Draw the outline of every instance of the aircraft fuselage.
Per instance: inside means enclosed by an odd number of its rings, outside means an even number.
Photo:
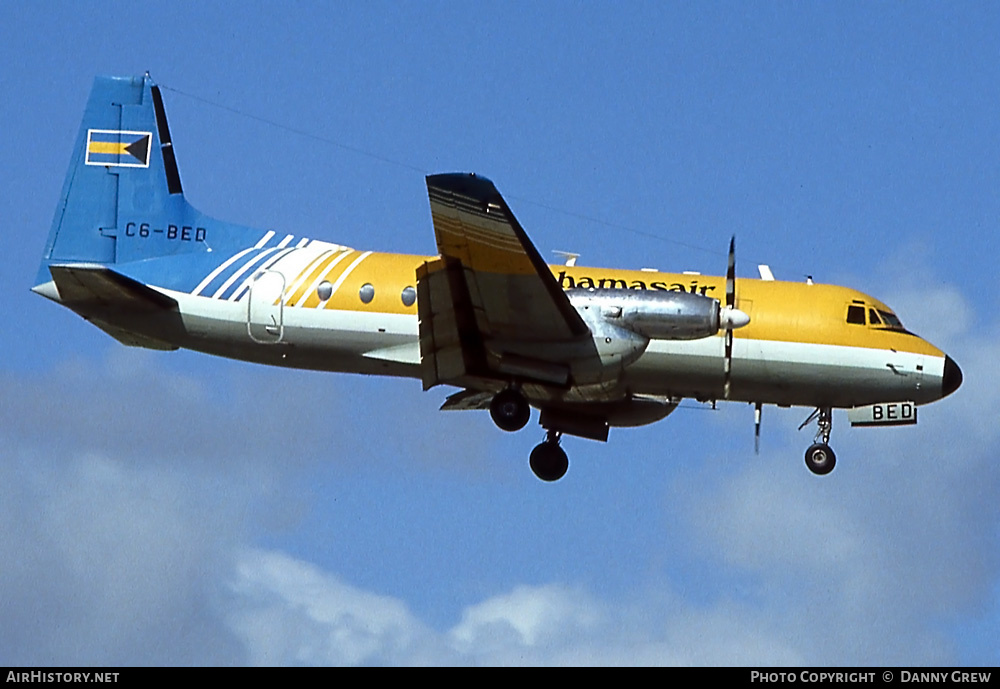
[[[134,314],[88,313],[87,318],[103,321],[179,347],[265,364],[318,370],[420,378],[417,304],[403,302],[404,290],[415,288],[416,268],[435,257],[359,251],[318,243],[316,248],[255,249],[189,292],[152,285],[179,303],[179,319],[168,321],[152,316],[145,322]],[[751,316],[750,324],[735,332],[731,400],[784,405],[848,407],[888,401],[930,402],[943,396],[945,353],[905,329],[870,323],[867,313],[892,312],[884,303],[852,289],[830,285],[739,279],[739,307]],[[628,390],[639,393],[713,400],[721,397],[723,336],[693,340],[652,340],[638,361],[623,369]],[[563,288],[686,291],[711,297],[724,293],[724,277],[558,265],[549,267]],[[281,291],[264,299],[255,292],[266,289],[252,276],[262,265]],[[849,306],[863,306],[865,323],[847,323]],[[336,288],[325,301],[318,292],[324,282]],[[272,264],[256,257],[282,253]],[[117,270],[129,275],[129,264],[118,264]],[[131,276],[142,281],[142,265]]]
[[[186,202],[159,88],[147,76],[134,78],[98,77],[90,97],[33,290],[70,308],[126,345],[166,350],[183,348],[264,364],[317,370],[417,378],[425,389],[444,384],[461,389],[446,400],[444,409],[489,409],[496,426],[511,432],[525,426],[535,405],[548,438],[531,454],[531,468],[544,480],[558,480],[569,464],[558,444],[563,433],[606,441],[609,427],[649,424],[671,413],[681,399],[747,401],[762,404],[815,406],[819,431],[805,461],[816,474],[829,473],[836,461],[828,443],[834,407],[854,408],[859,424],[878,425],[883,410],[863,411],[874,403],[928,403],[952,393],[963,380],[958,366],[940,350],[906,329],[887,305],[855,290],[830,285],[736,278],[734,239],[725,277],[546,264],[496,187],[486,178],[459,172],[426,177],[437,255],[424,256],[362,251],[323,241],[249,228],[210,218]]]

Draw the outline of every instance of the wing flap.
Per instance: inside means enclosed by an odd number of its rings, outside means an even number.
[[[479,327],[465,280],[465,272],[460,262],[453,259],[440,259],[423,264],[417,271],[417,295],[419,339],[422,381],[425,390],[441,383],[458,380],[471,375],[482,375],[488,371],[485,361],[485,351]]]

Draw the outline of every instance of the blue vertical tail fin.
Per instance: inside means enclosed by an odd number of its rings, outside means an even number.
[[[89,263],[109,265],[207,249],[191,227],[197,226],[202,216],[185,202],[160,91],[147,74],[142,77],[98,77],[94,82],[49,235],[38,282],[49,280],[48,267],[55,264]],[[188,241],[173,241],[186,229]]]

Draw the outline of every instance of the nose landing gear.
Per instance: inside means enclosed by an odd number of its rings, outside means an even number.
[[[824,443],[815,443],[807,449],[805,455],[805,461],[808,468],[816,475],[824,475],[830,473],[835,466],[836,460],[835,453],[829,445]]]
[[[800,430],[816,417],[818,428],[815,438],[815,442],[807,450],[805,454],[805,462],[810,471],[817,475],[826,475],[834,469],[836,462],[836,455],[828,443],[832,429],[832,411],[830,407],[820,407],[815,410],[799,428]]]

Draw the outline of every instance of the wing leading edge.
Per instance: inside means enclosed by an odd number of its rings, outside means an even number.
[[[564,387],[570,383],[571,364],[596,356],[588,326],[576,311],[491,180],[468,174],[455,173],[429,176],[427,182],[431,211],[440,258],[423,265],[418,273],[418,306],[420,318],[420,345],[425,389],[440,383],[470,386],[470,378],[540,382]]]
[[[552,340],[571,339],[589,334],[588,328],[573,307],[493,183],[485,178],[467,174],[444,174],[427,177],[427,183],[433,222],[439,252],[442,257],[459,260],[465,269],[470,292],[483,334],[489,338]]]

